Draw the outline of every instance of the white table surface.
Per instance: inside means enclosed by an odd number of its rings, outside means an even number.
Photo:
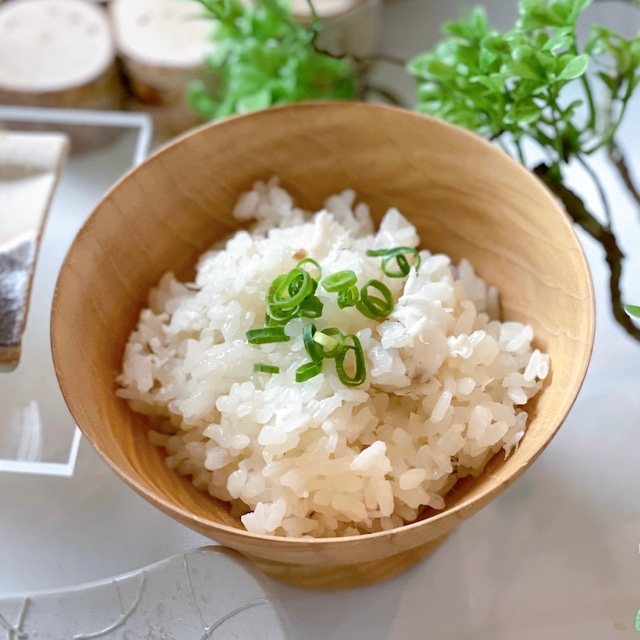
[[[606,271],[599,246],[580,233],[592,269],[597,301],[597,334],[591,366],[578,401],[556,438],[530,470],[487,508],[463,524],[431,556],[399,577],[371,587],[335,592],[314,592],[274,583],[292,627],[293,637],[300,640],[572,640],[602,640],[639,637],[633,626],[640,599],[640,347],[612,322],[608,306]],[[129,571],[210,542],[154,509],[120,481],[83,438],[74,475],[70,479],[0,473],[0,595],[64,587]],[[404,56],[433,44],[439,21],[456,13],[452,3],[417,0],[390,0],[385,9],[385,49]],[[640,215],[603,162],[595,165],[606,181],[615,214],[615,229],[629,257],[624,285],[628,301],[640,302]],[[122,160],[108,147],[84,159],[74,170],[78,171],[77,198],[90,208],[99,197],[97,176]],[[636,101],[623,133],[624,145],[640,179],[640,102]],[[507,0],[491,3],[490,14],[508,24],[514,8]],[[579,171],[572,172],[570,180],[594,202],[595,194]],[[625,12],[612,15],[623,23],[629,22]],[[410,84],[397,83],[405,92]]]

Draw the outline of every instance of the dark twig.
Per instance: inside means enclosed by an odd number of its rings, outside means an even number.
[[[533,171],[562,203],[566,211],[573,221],[581,227],[602,246],[605,252],[605,258],[610,270],[609,284],[613,315],[618,323],[633,339],[640,340],[640,328],[636,327],[626,312],[622,300],[621,283],[624,255],[619,247],[615,236],[612,231],[600,223],[586,208],[581,198],[552,175],[547,165],[542,164],[535,167]]]
[[[636,203],[640,206],[640,192],[636,186],[631,175],[631,171],[628,165],[621,149],[615,141],[612,141],[607,148],[609,158],[617,170],[627,189]]]
[[[394,65],[399,66],[405,68],[407,61],[389,54],[381,53],[378,53],[369,55],[365,56],[359,56],[355,59],[361,62],[376,63],[385,63]]]
[[[579,153],[576,157],[578,162],[589,176],[596,187],[601,201],[602,203],[605,216],[607,230],[611,230],[612,217],[609,202],[603,186],[597,174]]]
[[[344,53],[338,54],[323,48],[314,43],[314,48],[317,53],[323,54],[338,59],[349,59],[355,64],[368,69],[371,66],[377,63],[385,63],[405,67],[407,63],[407,61],[388,54],[382,53],[360,56],[349,53]]]

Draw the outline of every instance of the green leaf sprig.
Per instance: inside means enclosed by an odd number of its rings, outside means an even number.
[[[626,312],[631,316],[640,319],[640,306],[627,304],[626,303],[625,308]]]
[[[418,81],[419,111],[443,118],[494,139],[509,134],[522,156],[521,142],[525,137],[536,141],[547,155],[552,172],[559,176],[561,164],[580,154],[590,155],[611,142],[623,117],[631,95],[640,81],[640,35],[633,39],[627,39],[601,26],[592,26],[585,46],[581,50],[576,36],[577,19],[592,0],[520,0],[520,17],[513,29],[503,33],[489,27],[484,10],[478,7],[461,21],[445,23],[443,30],[449,37],[432,51],[416,57],[408,64],[409,71]],[[594,101],[593,79],[585,75],[590,63],[596,68],[596,76],[607,93],[609,106],[604,110],[597,110]],[[566,86],[577,81],[582,85],[584,100],[563,101],[561,94]],[[578,110],[586,102],[588,112],[586,119]]]
[[[193,110],[205,118],[211,120],[266,108],[270,106],[317,99],[341,100],[354,98],[357,90],[356,68],[353,61],[345,57],[335,57],[315,47],[319,24],[316,13],[310,25],[302,25],[294,19],[286,0],[256,0],[252,3],[241,0],[197,0],[212,20],[214,49],[206,62],[219,82],[218,90],[212,94],[203,82],[195,81],[189,86],[188,101]]]
[[[640,207],[640,190],[635,186],[616,137],[631,99],[640,83],[640,34],[630,40],[602,26],[592,26],[584,46],[577,39],[577,21],[593,0],[519,0],[519,18],[514,27],[504,33],[490,27],[483,9],[477,8],[461,20],[444,24],[443,30],[447,38],[432,50],[415,57],[408,64],[409,73],[417,80],[418,110],[462,126],[489,138],[513,154],[537,175],[563,204],[568,214],[603,247],[610,270],[610,292],[615,320],[633,337],[640,341],[640,329],[632,323],[622,303],[621,282],[623,256],[611,227],[612,213],[605,190],[597,173],[590,166],[588,158],[605,149],[633,198]],[[599,191],[604,216],[603,220],[589,211],[583,200],[566,184],[565,170],[571,160],[580,163]],[[537,146],[536,156],[541,151],[546,159],[535,166],[529,166],[525,141]],[[604,96],[603,104],[596,104],[595,96]],[[576,88],[568,100],[566,88]]]

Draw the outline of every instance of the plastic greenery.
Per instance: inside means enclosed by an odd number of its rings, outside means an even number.
[[[640,82],[640,35],[630,40],[602,26],[592,26],[585,44],[577,42],[576,25],[579,17],[592,0],[519,0],[519,20],[511,31],[503,33],[491,28],[482,9],[476,9],[462,20],[445,24],[443,30],[448,37],[432,51],[415,57],[407,67],[418,83],[418,110],[468,128],[497,142],[513,153],[541,179],[563,204],[571,218],[603,246],[610,271],[610,291],[615,319],[633,337],[640,340],[640,330],[632,321],[622,301],[620,286],[623,256],[612,229],[612,212],[599,177],[589,164],[590,156],[604,149],[636,202],[640,207],[640,192],[633,182],[630,171],[615,137],[631,99]],[[598,218],[565,182],[565,170],[571,160],[580,163],[594,182],[602,201],[604,219]],[[524,141],[537,145],[536,158],[542,152],[544,160],[532,166],[528,157],[531,148]],[[565,87],[579,89],[569,92],[578,99],[567,101]],[[605,97],[602,104],[595,104],[595,94]]]
[[[293,18],[286,0],[256,0],[255,4],[240,0],[198,0],[212,21],[215,48],[207,62],[220,84],[215,94],[211,94],[203,82],[195,82],[189,87],[188,99],[192,108],[206,119],[215,119],[238,113],[245,113],[274,105],[321,99],[343,100],[355,97],[358,88],[356,64],[350,58],[333,56],[316,48],[319,22],[311,4],[313,19],[309,27],[299,23]]]

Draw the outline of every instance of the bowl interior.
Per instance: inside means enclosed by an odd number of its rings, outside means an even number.
[[[530,425],[519,449],[506,460],[498,455],[480,478],[463,482],[454,492],[445,511],[409,528],[441,528],[470,514],[513,481],[538,455],[557,430],[574,401],[586,371],[593,339],[593,293],[584,255],[566,217],[538,181],[503,152],[461,129],[402,110],[357,104],[306,104],[260,112],[204,127],[165,148],[119,182],[103,199],[71,248],[60,275],[54,303],[52,338],[55,364],[65,399],[84,434],[125,481],[161,509],[193,528],[226,543],[242,538],[250,548],[253,536],[245,532],[223,503],[216,502],[165,467],[162,452],[147,441],[145,419],[133,413],[114,394],[125,342],[134,327],[149,290],[167,269],[187,278],[199,254],[238,227],[230,212],[239,194],[257,181],[277,174],[300,206],[318,210],[327,196],[347,188],[355,189],[359,200],[368,203],[377,221],[391,205],[399,208],[417,227],[425,248],[449,254],[456,262],[466,256],[483,278],[500,289],[503,318],[525,321],[534,327],[537,346],[550,354],[552,373],[541,396],[530,407]]]

